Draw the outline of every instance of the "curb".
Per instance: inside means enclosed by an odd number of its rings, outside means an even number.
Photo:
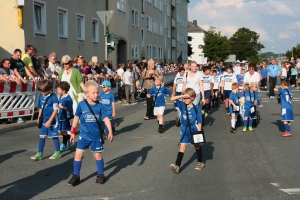
[[[30,121],[23,123],[14,123],[7,125],[3,125],[3,127],[0,127],[0,133],[8,132],[18,130],[27,128],[32,127],[37,125],[36,120],[32,120],[32,122],[30,119]]]

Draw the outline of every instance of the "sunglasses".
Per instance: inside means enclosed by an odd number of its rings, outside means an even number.
[[[69,65],[71,63],[69,62],[68,63],[64,63],[61,65]]]

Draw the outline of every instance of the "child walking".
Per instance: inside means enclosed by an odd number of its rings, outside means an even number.
[[[256,116],[255,107],[257,103],[258,97],[257,99],[257,95],[255,95],[255,91],[257,90],[257,86],[256,83],[250,83],[249,86],[249,90],[245,90],[244,93],[245,97],[244,112],[244,123],[243,132],[247,132],[248,120],[249,118],[249,127],[248,127],[250,131],[253,131],[252,124],[253,124],[253,120],[251,119]]]
[[[59,101],[59,107],[58,118],[59,122],[58,127],[58,131],[63,137],[63,141],[60,147],[60,151],[64,151],[69,149],[69,147],[73,144],[68,140],[70,140],[71,128],[71,124],[70,119],[74,118],[73,111],[73,103],[72,99],[68,93],[70,86],[68,82],[63,81],[58,83],[57,88],[57,92],[59,96],[60,94]]]
[[[174,173],[178,174],[180,169],[181,164],[187,144],[191,144],[192,146],[190,131],[188,124],[187,117],[189,117],[189,119],[191,127],[191,131],[198,131],[202,130],[202,114],[199,105],[194,105],[193,102],[196,96],[196,94],[194,90],[190,88],[187,88],[183,93],[182,95],[178,96],[172,96],[171,99],[172,101],[176,102],[177,106],[181,112],[181,122],[182,124],[180,130],[181,134],[180,135],[180,145],[179,150],[175,164],[170,164],[170,168]],[[196,170],[200,170],[204,168],[205,164],[203,163],[202,156],[202,150],[200,144],[194,144],[194,147],[196,151],[197,155],[197,164],[195,168]],[[190,116],[186,116],[186,108],[188,111],[188,115]],[[182,101],[178,100],[182,98]]]
[[[112,121],[114,117],[115,119],[116,114],[115,99],[114,94],[110,91],[111,87],[111,82],[106,80],[102,84],[102,91],[100,95],[100,102],[103,106],[105,110],[107,116],[110,120],[112,126]],[[105,133],[107,136],[109,132],[107,127],[105,125]],[[113,125],[111,128],[112,128],[113,134],[115,131]]]
[[[170,96],[172,95],[170,91],[164,86],[162,85],[163,83],[163,78],[162,76],[158,76],[156,77],[155,78],[155,86],[154,86],[148,91],[147,96],[149,99],[152,95],[154,99],[154,115],[156,115],[159,126],[158,131],[159,133],[163,133],[163,125],[164,121],[163,120],[163,116],[166,104],[165,94]]]
[[[38,89],[41,93],[39,97],[38,106],[39,110],[37,123],[41,118],[42,120],[42,126],[40,130],[40,134],[38,150],[36,155],[31,157],[32,160],[42,160],[43,156],[43,151],[44,149],[46,136],[48,136],[48,138],[52,138],[54,143],[55,148],[55,152],[54,153],[49,159],[56,159],[61,157],[60,146],[60,144],[58,136],[58,119],[57,115],[58,111],[58,100],[55,94],[51,92],[53,91],[53,89],[52,84],[47,80],[45,80],[39,83]]]
[[[210,105],[210,101],[211,97],[213,94],[213,78],[210,74],[211,70],[210,71],[210,67],[204,67],[203,70],[203,81],[204,95],[205,103],[202,108],[202,113],[206,118],[208,115],[208,113]]]
[[[102,156],[103,147],[102,142],[102,138],[100,134],[101,123],[103,120],[109,131],[108,135],[108,139],[111,143],[114,137],[112,133],[110,121],[106,114],[103,105],[98,101],[99,91],[98,84],[92,80],[88,80],[85,85],[85,94],[86,100],[80,102],[78,105],[73,122],[71,130],[71,136],[70,141],[75,142],[76,127],[80,119],[81,127],[79,137],[77,144],[73,166],[74,168],[73,175],[69,181],[68,184],[72,186],[77,186],[80,182],[80,171],[82,163],[82,159],[84,151],[89,147],[90,147],[95,159],[98,172],[96,180],[96,183],[103,184],[105,183],[104,168],[104,162]]]
[[[293,97],[293,93],[292,92],[289,88],[289,83],[288,79],[283,79],[285,80],[282,80],[281,86],[274,88],[274,91],[280,93],[281,111],[281,121],[283,121],[285,129],[281,136],[284,137],[288,137],[292,136],[291,129],[291,121],[294,121],[294,117],[292,104],[291,102]]]
[[[239,106],[238,93],[237,95],[238,89],[238,83],[233,83],[232,86],[232,91],[230,95],[229,102],[229,107],[231,118],[231,126],[230,131],[231,133],[235,133],[236,129],[236,125],[237,119],[239,112]]]
[[[216,70],[212,70],[213,78],[212,77],[213,83],[213,93],[212,102],[212,106],[218,106],[218,101],[219,85],[219,78],[217,74],[217,71]]]

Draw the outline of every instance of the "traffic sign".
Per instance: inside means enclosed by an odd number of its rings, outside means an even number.
[[[96,13],[100,19],[102,23],[106,26],[105,29],[109,23],[113,15],[114,11],[112,10],[108,11],[97,11]],[[105,20],[106,17],[106,22]]]

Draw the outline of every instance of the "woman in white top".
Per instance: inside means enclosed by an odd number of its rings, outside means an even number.
[[[49,65],[47,71],[47,73],[51,76],[49,77],[56,78],[59,74],[59,72],[57,68],[56,67],[56,60],[57,56],[56,52],[51,52],[48,59],[49,59]]]
[[[124,65],[125,67],[124,63],[120,63],[118,66],[117,72],[118,78],[119,87],[118,94],[119,99],[123,99],[124,95],[125,86],[124,79]]]
[[[199,103],[201,99],[201,93],[202,95],[203,101],[205,101],[204,96],[203,77],[201,72],[199,71],[198,70],[197,63],[193,61],[188,65],[190,65],[190,69],[188,72],[187,76],[184,76],[183,81],[183,87],[182,91],[185,91],[186,88],[193,88],[196,93],[196,97],[193,102],[195,105],[199,104]]]
[[[3,59],[0,63],[0,73],[2,76],[2,80],[4,77],[4,81],[6,78],[6,82],[15,82],[19,85],[21,85],[21,81],[15,76],[13,70],[10,69],[10,60],[8,59]],[[1,77],[0,79],[1,81]]]

